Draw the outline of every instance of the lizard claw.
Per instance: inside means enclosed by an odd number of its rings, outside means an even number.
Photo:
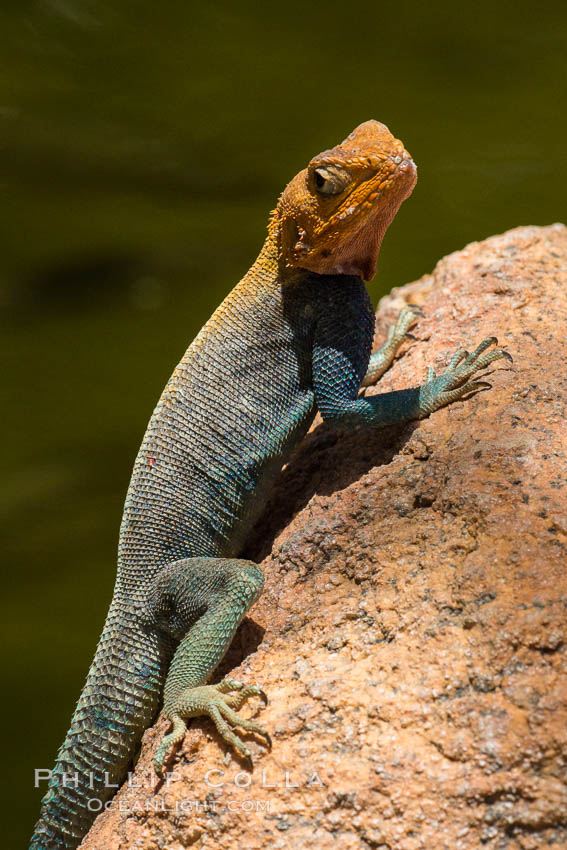
[[[244,696],[243,702],[246,697],[254,695],[259,696],[263,701],[266,706],[269,702],[267,694],[258,686],[252,684],[246,685],[240,681],[229,678],[225,678],[217,687],[224,693],[232,690],[240,692],[241,696]],[[241,694],[246,690],[246,695]]]
[[[416,315],[420,316],[424,316],[425,315],[423,309],[419,306],[415,304],[411,303],[408,303],[407,306]]]
[[[406,304],[402,309],[391,332],[393,336],[400,336],[412,327],[417,320],[417,318],[424,315],[422,309],[412,304]]]

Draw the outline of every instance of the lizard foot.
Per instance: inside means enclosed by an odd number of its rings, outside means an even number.
[[[246,685],[234,679],[226,678],[216,685],[205,685],[187,689],[180,694],[175,704],[169,708],[168,715],[173,725],[172,731],[164,736],[159,746],[154,759],[154,767],[157,773],[161,775],[166,754],[170,747],[182,740],[186,731],[185,719],[206,715],[212,719],[221,737],[252,765],[251,755],[247,747],[229,725],[253,732],[263,737],[271,749],[271,739],[269,733],[256,721],[241,717],[237,712],[250,696],[258,696],[267,704],[268,700],[266,695],[257,685]]]
[[[422,310],[419,306],[412,304],[406,304],[400,312],[394,325],[390,327],[388,332],[387,341],[401,344],[410,328],[415,324],[418,318],[424,315]]]
[[[509,353],[501,349],[486,351],[493,345],[497,345],[498,341],[495,337],[489,337],[482,341],[472,353],[460,348],[454,355],[443,373],[437,376],[432,368],[428,368],[426,383],[421,387],[420,398],[424,416],[468,394],[492,386],[484,381],[470,380],[474,375],[496,360],[504,358],[510,362],[514,361]]]

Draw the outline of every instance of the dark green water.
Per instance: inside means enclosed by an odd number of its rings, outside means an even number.
[[[565,220],[567,24],[565,3],[367,3],[205,4],[88,0],[5,1],[0,10],[2,61],[0,88],[1,297],[4,449],[1,490],[5,603],[2,626],[5,779],[3,831],[7,847],[25,847],[42,793],[33,789],[33,767],[51,767],[89,664],[112,591],[118,526],[130,469],[150,412],[171,370],[202,323],[253,260],[263,239],[267,214],[285,183],[317,152],[340,141],[355,125],[372,116],[381,120],[403,139],[419,164],[419,184],[386,238],[372,297],[430,270],[439,257],[467,243],[520,224]]]

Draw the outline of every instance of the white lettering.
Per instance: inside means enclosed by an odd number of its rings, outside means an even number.
[[[34,786],[35,788],[39,787],[39,781],[46,781],[50,780],[52,775],[52,771],[48,769],[34,769]]]
[[[222,777],[224,775],[222,771],[218,769],[210,769],[205,775],[205,780],[207,784],[216,787],[220,787],[224,784],[223,782],[217,783],[213,782],[210,777],[214,773],[218,774]]]
[[[289,771],[286,771],[285,778],[285,785],[286,789],[299,787],[297,783],[292,783],[290,778],[290,774]]]

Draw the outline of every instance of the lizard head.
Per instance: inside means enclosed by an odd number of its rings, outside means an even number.
[[[321,274],[340,274],[357,275],[368,281],[375,275],[378,254],[383,237],[401,204],[412,193],[417,177],[416,166],[401,142],[394,138],[386,126],[374,120],[369,120],[359,126],[339,145],[316,156],[285,188],[272,215],[269,227],[270,234],[276,238],[280,265],[288,272],[302,268]]]

